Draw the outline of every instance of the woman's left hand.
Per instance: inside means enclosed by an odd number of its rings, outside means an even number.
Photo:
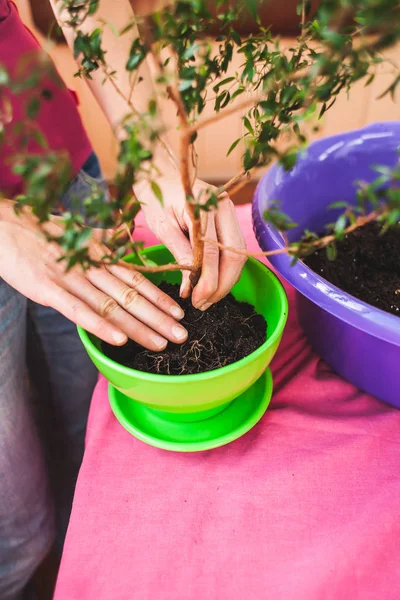
[[[157,182],[163,194],[163,205],[155,196],[147,181],[135,187],[135,193],[142,206],[149,228],[170,251],[179,264],[190,265],[193,261],[191,238],[191,220],[186,208],[185,197],[178,175],[161,177]],[[225,296],[239,279],[247,257],[211,243],[205,243],[204,260],[201,277],[192,294],[193,305],[201,310],[205,310]],[[218,207],[207,212],[201,210],[201,217],[205,219],[208,215],[205,237],[226,247],[245,250],[245,242],[238,223],[234,206],[229,197],[226,195],[218,200]],[[191,289],[188,271],[184,271],[181,292],[181,297],[189,297]],[[196,180],[192,190],[196,196],[203,190],[212,187],[200,180]]]

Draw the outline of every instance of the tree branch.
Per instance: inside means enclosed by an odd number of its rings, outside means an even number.
[[[153,267],[144,265],[132,265],[132,269],[144,273],[155,273],[167,271],[182,271],[187,270],[195,273],[195,268],[191,265],[184,265],[171,263],[165,265],[157,266]],[[126,267],[127,263],[122,261],[121,265],[122,263]]]
[[[112,75],[107,71],[107,66],[103,66],[103,71],[105,76],[112,86],[118,95],[126,102],[127,106],[132,112],[135,115],[139,117],[141,116],[139,112],[134,105],[131,99],[125,96],[125,95],[117,85],[114,80]],[[172,152],[168,145],[163,141],[159,135],[157,135],[157,139],[166,152],[174,166],[177,167],[176,161],[175,157]]]
[[[244,250],[225,245],[209,238],[203,238],[204,243],[208,243],[214,245],[223,250],[249,257],[265,257],[287,253],[293,255],[301,248],[301,243],[296,244],[286,245],[282,248],[258,253],[250,253]],[[344,235],[351,233],[358,229],[375,220],[385,212],[385,208],[380,211],[374,211],[364,216],[358,216],[354,223],[347,227],[343,232]],[[322,237],[309,243],[312,248],[317,249],[321,249],[326,247],[337,239],[333,233]]]
[[[229,195],[232,196],[236,194],[242,189],[246,186],[250,179],[250,177],[246,178],[248,179],[243,179],[236,184],[229,187],[227,191],[228,191]]]
[[[306,0],[302,0],[301,11],[301,30],[303,31],[305,25],[306,13]]]
[[[204,244],[202,237],[200,214],[197,214],[194,202],[194,197],[190,173],[189,161],[191,154],[190,150],[192,133],[190,129],[188,117],[181,95],[176,82],[167,85],[167,92],[170,98],[174,103],[177,109],[177,114],[181,128],[180,143],[180,171],[182,184],[186,198],[186,205],[192,224],[193,269],[190,278],[191,284],[194,288],[200,279],[204,250]],[[166,75],[165,71],[165,67],[153,47],[151,33],[148,27],[144,27],[143,33],[146,43],[160,73]]]
[[[239,174],[233,177],[226,183],[218,188],[216,192],[217,197],[219,197],[226,193],[232,191],[232,189],[236,189],[237,184],[242,183],[242,179],[245,177],[247,178],[245,184],[250,179],[253,169],[247,171],[243,169]]]
[[[259,92],[237,103],[230,107],[223,109],[209,117],[207,117],[191,124],[189,128],[190,136],[201,129],[221,120],[236,113],[249,106],[255,107],[259,102],[265,98],[274,86],[282,83],[274,80],[268,84],[266,88]],[[284,81],[286,83],[298,80],[306,76],[310,73],[308,69],[302,69],[292,74],[288,74]]]
[[[261,93],[246,99],[239,103],[236,103],[236,105],[221,110],[221,111],[203,119],[191,124],[189,128],[190,135],[191,135],[203,128],[208,126],[221,120],[225,118],[235,114],[244,108],[250,106],[254,106],[261,100],[265,97],[269,90],[266,90]]]

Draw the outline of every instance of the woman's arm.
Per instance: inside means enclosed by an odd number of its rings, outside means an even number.
[[[146,61],[141,65],[140,72],[141,82],[136,84],[134,92],[132,94],[132,76],[125,68],[133,41],[138,37],[138,31],[136,26],[120,36],[116,36],[112,29],[103,23],[110,23],[118,31],[134,20],[134,15],[129,0],[100,0],[99,7],[95,14],[86,18],[84,22],[79,28],[83,33],[92,33],[97,27],[102,27],[102,46],[106,51],[106,63],[115,73],[114,80],[119,92],[115,88],[112,82],[104,80],[104,70],[101,68],[91,73],[92,79],[86,80],[92,92],[118,137],[119,133],[119,126],[123,118],[132,111],[132,104],[138,113],[145,113],[148,109],[148,103],[154,96],[154,90],[150,70]],[[55,0],[49,0],[69,46],[72,52],[75,39],[75,31],[65,23],[68,17],[67,11],[62,8],[63,2]],[[170,172],[176,174],[175,164],[172,158],[173,152],[165,134],[162,140],[168,151],[164,147],[159,148],[155,161],[161,172],[166,173]]]
[[[65,264],[57,261],[63,253],[59,246],[46,240],[37,219],[27,207],[17,216],[14,210],[14,202],[0,199],[0,277],[26,297],[40,304],[52,307],[78,325],[113,345],[122,345],[130,338],[147,348],[155,351],[166,348],[167,340],[181,344],[187,337],[187,332],[178,322],[183,316],[183,312],[177,304],[138,272],[122,265],[111,265],[84,271],[78,266],[65,273]],[[108,251],[92,236],[90,243],[91,256],[98,260]],[[55,219],[44,226],[54,238],[62,233],[62,225]]]
[[[162,174],[158,182],[164,197],[163,209],[146,181],[135,186],[135,193],[142,205],[148,225],[155,234],[169,249],[180,264],[192,264],[193,254],[189,236],[191,220],[186,209],[185,197],[178,172],[168,153],[159,145],[160,150],[154,161]],[[99,25],[103,30],[103,48],[106,52],[106,63],[115,73],[115,81],[123,96],[131,97],[131,84],[129,73],[125,68],[132,43],[138,36],[138,30],[134,28],[117,38],[110,28],[101,24],[111,22],[117,29],[121,29],[133,20],[134,16],[129,0],[100,0],[98,9],[95,14],[87,18],[81,28],[83,32],[91,32]],[[246,258],[241,255],[224,249],[220,251],[216,245],[206,243],[201,277],[193,292],[192,300],[195,307],[205,309],[225,296],[239,278]],[[203,215],[207,221],[206,237],[218,242],[227,247],[244,249],[245,245],[231,200],[225,195],[224,199],[218,203],[218,209]],[[101,69],[92,73],[93,80],[88,83],[111,124],[116,128],[122,118],[131,111],[127,103],[116,90],[110,81],[104,82],[104,74]],[[150,70],[145,64],[141,73],[143,79],[133,91],[132,100],[135,109],[140,112],[147,112],[148,102],[153,95]],[[74,43],[74,30],[65,24],[66,19],[61,8],[62,2],[50,0],[71,49]],[[191,291],[188,272],[183,273],[181,293],[183,297],[188,297]],[[205,187],[211,187],[198,179],[193,189],[198,192]],[[168,140],[164,137],[163,141],[168,147]],[[148,4],[152,5],[153,0],[148,0]]]

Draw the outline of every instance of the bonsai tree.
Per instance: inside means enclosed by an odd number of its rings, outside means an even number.
[[[25,122],[18,124],[21,146],[16,149],[14,170],[25,179],[25,193],[17,198],[16,211],[28,204],[44,225],[56,210],[64,223],[63,233],[54,239],[62,248],[67,269],[79,263],[85,268],[120,259],[128,252],[136,252],[143,264],[133,267],[141,271],[189,270],[192,287],[198,281],[202,268],[207,214],[225,193],[239,190],[257,170],[278,159],[286,169],[291,169],[305,146],[310,119],[314,125],[334,103],[339,93],[362,79],[369,86],[382,59],[381,52],[400,39],[400,14],[398,0],[325,0],[314,14],[310,13],[311,2],[304,0],[298,6],[300,33],[290,48],[284,47],[259,17],[260,3],[255,0],[228,1],[182,0],[159,2],[154,10],[117,30],[112,23],[100,22],[97,28],[88,33],[81,28],[88,17],[96,14],[99,0],[59,0],[64,22],[74,33],[74,53],[80,64],[77,76],[87,78],[100,71],[105,81],[109,81],[126,102],[126,116],[118,125],[119,149],[114,198],[109,203],[101,189],[94,185],[91,195],[85,200],[82,211],[65,212],[59,204],[60,193],[69,177],[69,164],[64,154],[46,151],[46,141],[35,124],[35,118],[48,93],[35,87],[44,71],[54,78],[51,68],[45,60],[35,66],[23,82],[13,80],[4,68],[0,68],[0,87],[3,121],[7,119],[7,90],[19,94],[31,89]],[[158,172],[154,158],[159,147],[164,147],[176,161],[164,141],[171,127],[179,130],[179,153],[176,162],[192,224],[193,265],[153,265],[142,254],[142,246],[124,234],[141,207],[132,192],[133,185],[146,180],[159,201],[163,202],[162,192],[157,183]],[[373,220],[379,220],[385,228],[397,223],[400,217],[400,169],[382,168],[379,178],[371,185],[359,188],[359,204],[354,209],[346,206],[327,236],[320,237],[306,231],[303,239],[285,249],[297,258],[324,246],[334,257],[334,243],[347,233]],[[227,155],[238,146],[242,146],[242,170],[220,187],[197,191],[193,187],[196,170],[196,139],[200,131],[236,112],[243,121],[243,136],[227,140]],[[106,28],[118,38],[135,32],[126,64],[132,83],[132,94],[125,98],[103,48],[102,37]],[[140,82],[140,69],[147,60],[154,71],[154,94],[144,111],[138,112],[132,99]],[[90,234],[87,224],[104,230],[103,240],[110,250],[100,259],[90,256],[88,242]],[[264,216],[282,231],[294,226],[276,203]],[[171,126],[164,123],[157,103],[162,97],[175,106],[177,122]],[[244,18],[252,20],[254,33],[241,37],[237,24]],[[27,144],[31,138],[44,147],[40,155],[28,153]],[[400,81],[398,69],[390,86],[382,94],[393,93]],[[241,67],[233,73],[231,67],[235,52],[242,56]],[[386,181],[392,184],[383,199],[379,190]],[[208,31],[217,31],[213,45],[209,41]],[[365,213],[365,198],[372,204],[372,212]],[[211,115],[203,116],[206,105],[214,107]],[[114,229],[112,237],[105,232]]]

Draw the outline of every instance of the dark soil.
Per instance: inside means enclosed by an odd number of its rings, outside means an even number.
[[[123,347],[115,347],[102,342],[102,351],[114,361],[135,369],[151,373],[177,375],[191,374],[205,372],[231,364],[247,356],[263,344],[266,339],[267,324],[263,316],[255,312],[254,306],[237,301],[231,294],[203,313],[192,306],[190,299],[184,300],[179,297],[179,286],[163,283],[159,287],[179,303],[185,312],[185,317],[181,322],[189,332],[189,338],[183,345],[169,343],[165,351],[159,352],[149,351],[130,339]]]
[[[343,240],[337,244],[337,257],[332,261],[328,260],[325,250],[320,250],[309,256],[304,261],[312,270],[321,275],[330,282],[348,293],[369,304],[400,317],[400,225],[392,228],[382,235],[378,224],[371,223],[346,236]]]

